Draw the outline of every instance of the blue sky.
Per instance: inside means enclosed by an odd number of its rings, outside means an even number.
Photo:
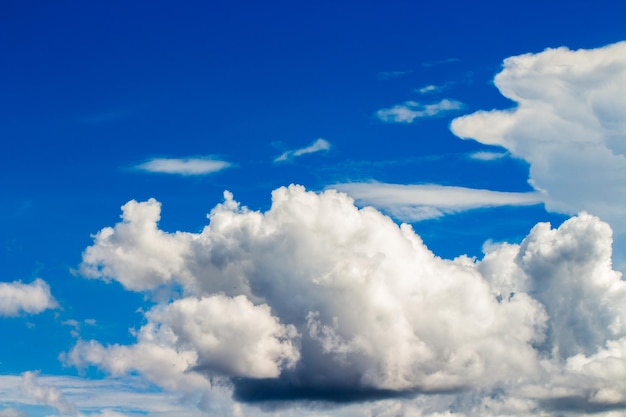
[[[1,2],[0,18],[0,258],[0,394],[0,417],[27,416],[374,415],[531,415],[539,410],[549,415],[619,415],[626,406],[626,287],[620,271],[626,271],[626,84],[625,7],[617,2],[529,2],[505,6],[494,2],[419,4],[412,2],[188,2],[182,5],[160,2]]]

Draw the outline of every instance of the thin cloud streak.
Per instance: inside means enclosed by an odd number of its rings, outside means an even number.
[[[443,99],[436,103],[428,104],[424,104],[414,101],[407,101],[402,104],[396,105],[390,108],[383,109],[376,111],[376,116],[382,121],[388,123],[403,123],[408,124],[413,123],[415,119],[438,116],[443,113],[461,109],[463,108],[463,103],[452,99]]]
[[[217,172],[230,167],[232,164],[226,161],[214,159],[210,157],[197,157],[195,158],[156,158],[135,166],[136,169],[150,173],[173,174],[186,176],[199,175],[205,175]]]
[[[451,214],[478,208],[504,206],[528,206],[542,203],[544,197],[538,192],[528,192],[524,193],[495,191],[489,190],[431,184],[417,185],[393,184],[373,182],[367,183],[348,183],[332,185],[326,188],[336,189],[346,193],[356,200],[359,204],[370,205],[382,210],[403,221],[417,221],[440,217],[446,214]]]
[[[504,158],[510,155],[508,152],[499,152],[482,151],[474,152],[467,156],[471,159],[482,161],[492,161]]]
[[[274,163],[288,161],[300,156],[317,152],[324,151],[328,151],[331,146],[329,142],[324,139],[319,138],[312,144],[306,147],[298,149],[292,150],[287,151],[275,158]]]

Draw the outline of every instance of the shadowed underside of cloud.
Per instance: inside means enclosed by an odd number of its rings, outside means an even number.
[[[234,389],[233,396],[237,401],[252,403],[273,403],[279,408],[281,402],[308,402],[319,401],[335,403],[346,403],[381,400],[381,399],[408,398],[414,397],[418,393],[413,391],[390,390],[360,387],[357,380],[353,386],[316,385],[298,384],[288,378],[278,379],[238,379],[233,381]]]
[[[231,166],[230,162],[214,159],[211,157],[199,157],[195,158],[155,158],[134,167],[139,170],[152,173],[173,174],[188,176],[193,175],[207,175],[222,170]]]
[[[512,192],[502,192],[480,189],[429,184],[418,185],[393,184],[373,182],[368,183],[348,183],[331,185],[327,188],[334,188],[346,193],[356,200],[360,205],[371,205],[388,213],[395,218],[403,221],[412,222],[440,217],[444,215],[484,207],[511,206],[524,206],[542,203],[542,195],[538,192],[528,192],[524,193]]]
[[[449,261],[433,255],[408,225],[399,226],[373,208],[357,208],[347,195],[331,190],[317,194],[295,185],[274,190],[271,208],[265,212],[249,211],[225,192],[225,201],[210,212],[209,223],[201,233],[167,233],[159,229],[160,204],[154,200],[125,204],[121,223],[102,229],[83,255],[82,274],[86,277],[117,281],[130,290],[149,293],[171,287],[184,289],[172,292],[173,302],[158,302],[146,315],[147,323],[138,331],[135,345],[103,345],[97,341],[79,341],[63,360],[78,366],[95,365],[116,376],[136,371],[154,383],[179,391],[205,390],[216,380],[229,380],[236,400],[251,402],[300,400],[342,402],[401,398],[415,394],[477,396],[476,404],[493,404],[496,391],[508,405],[514,400],[538,409],[566,398],[579,398],[591,407],[609,407],[626,402],[626,284],[611,266],[611,228],[593,216],[583,213],[555,229],[540,222],[519,245],[505,244],[491,246],[482,260],[461,257]]]
[[[503,146],[515,157],[523,159],[530,164],[530,178],[536,189],[546,191],[546,205],[549,210],[571,214],[584,210],[599,216],[610,223],[618,234],[626,233],[626,116],[626,41],[595,49],[573,51],[566,48],[548,49],[541,53],[521,55],[505,59],[502,71],[495,77],[494,83],[502,94],[517,104],[514,109],[482,111],[455,119],[451,125],[452,132],[461,138],[470,138],[485,144]]]
[[[602,403],[590,403],[584,396],[571,396],[569,397],[554,398],[548,400],[540,401],[540,403],[544,409],[551,411],[572,411],[580,414],[587,413],[596,414],[604,412],[618,411],[622,411],[626,409],[626,402],[622,402],[610,404]],[[617,416],[620,414],[615,414],[613,415]]]

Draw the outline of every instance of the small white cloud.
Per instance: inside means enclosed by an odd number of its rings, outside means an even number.
[[[312,144],[306,147],[294,150],[290,150],[285,152],[274,159],[274,162],[280,162],[287,161],[300,156],[307,154],[323,151],[328,151],[331,146],[329,142],[324,139],[319,138]]]
[[[215,159],[208,157],[199,157],[195,158],[155,158],[136,166],[137,169],[148,172],[153,173],[174,174],[187,176],[196,175],[204,175],[213,173],[222,170],[231,166],[230,162]]]
[[[482,161],[491,161],[501,159],[506,157],[510,154],[507,152],[500,152],[482,151],[478,151],[473,153],[469,154],[469,158]]]
[[[337,189],[346,193],[357,200],[362,205],[371,205],[388,213],[399,220],[413,222],[442,216],[467,210],[485,207],[531,205],[542,203],[542,195],[537,192],[528,192],[524,193],[496,191],[430,184],[422,185],[410,185],[369,182],[367,183],[348,183],[332,185],[328,187]]]
[[[403,123],[410,124],[416,119],[420,118],[433,117],[443,113],[461,109],[463,105],[461,102],[449,99],[444,99],[436,103],[428,104],[424,104],[414,101],[406,101],[405,103],[377,111],[376,115],[381,121],[389,123]]]
[[[30,284],[23,284],[21,281],[7,282],[0,283],[0,316],[16,316],[23,313],[30,314],[37,314],[47,309],[51,309],[57,307],[57,303],[51,294],[49,285],[43,280],[38,278]]]
[[[70,333],[73,337],[78,338],[80,334],[80,324],[77,320],[71,319],[61,322],[62,326],[63,325],[71,327]]]
[[[421,94],[424,94],[433,93],[440,90],[442,88],[435,85],[429,85],[425,86],[416,90],[415,91]]]

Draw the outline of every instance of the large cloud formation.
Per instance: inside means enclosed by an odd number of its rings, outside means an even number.
[[[96,341],[81,341],[64,357],[67,362],[78,366],[95,365],[116,375],[137,371],[153,382],[171,389],[207,389],[214,383],[230,383],[235,399],[248,402],[291,400],[352,401],[401,397],[454,398],[455,410],[490,415],[486,410],[518,408],[528,411],[575,408],[599,411],[626,407],[626,284],[611,266],[612,228],[594,216],[582,212],[556,229],[540,222],[520,244],[490,245],[482,261],[463,257],[448,261],[435,256],[408,224],[398,225],[372,207],[358,208],[349,196],[331,189],[319,194],[294,185],[273,191],[271,208],[263,213],[240,206],[230,193],[209,213],[209,224],[199,233],[169,233],[159,229],[160,203],[153,199],[143,202],[132,201],[123,206],[122,222],[101,230],[83,254],[82,273],[87,277],[118,281],[129,290],[153,293],[171,289],[172,302],[159,301],[146,314],[146,324],[138,331],[136,344],[104,346]],[[452,409],[450,404],[428,408],[434,413]]]
[[[546,205],[549,210],[571,214],[584,210],[599,216],[612,225],[617,234],[626,234],[626,116],[626,41],[595,49],[573,51],[566,48],[548,49],[541,53],[516,56],[506,59],[502,70],[495,78],[494,83],[502,94],[516,103],[516,107],[509,110],[481,111],[455,119],[451,125],[452,132],[462,138],[470,138],[485,144],[503,146],[514,156],[526,160],[530,165],[530,179],[533,187],[546,193]]]

